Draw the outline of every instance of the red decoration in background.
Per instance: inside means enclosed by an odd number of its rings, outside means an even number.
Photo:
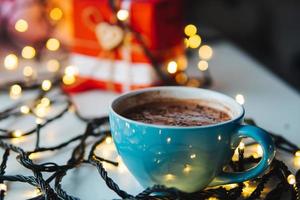
[[[140,1],[134,0],[130,2],[128,23],[133,30],[139,33],[148,48],[158,63],[163,63],[176,57],[183,54],[184,50],[183,45],[183,0],[142,0]],[[102,60],[106,61],[109,60],[120,61],[124,60],[124,49],[124,45],[129,45],[129,59],[125,58],[130,63],[130,67],[134,66],[131,70],[138,71],[145,71],[142,73],[147,73],[147,68],[151,67],[151,62],[136,39],[132,34],[125,36],[123,43],[112,51],[105,51],[100,45],[96,35],[95,28],[102,22],[106,22],[112,24],[117,24],[117,19],[110,6],[109,0],[73,0],[74,38],[74,43],[72,51],[85,59],[93,60],[97,63],[97,59],[102,62],[94,65],[99,65],[99,69],[103,65]],[[84,66],[80,66],[75,62],[76,67],[80,68],[76,83],[65,88],[71,92],[76,92],[84,90],[97,88],[104,89],[112,89],[119,92],[124,91],[124,82],[116,80],[109,80],[91,76],[81,72],[82,68],[89,68],[90,62],[85,62]],[[147,87],[158,83],[159,79],[153,77],[153,79],[146,82],[138,81],[130,84],[128,88],[131,89],[142,87]],[[148,72],[152,74],[141,74],[140,80],[144,76],[154,76],[152,72]],[[122,5],[122,1],[118,1],[118,7]],[[93,66],[92,72],[97,69],[97,66]],[[120,65],[117,69],[123,69]],[[120,70],[113,73],[121,73]],[[135,73],[137,77],[140,74]]]

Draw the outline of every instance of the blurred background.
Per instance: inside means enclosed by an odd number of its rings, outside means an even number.
[[[203,0],[190,0],[186,2],[187,19],[199,25],[199,31],[210,40],[222,40],[226,39],[233,42],[247,52],[252,56],[295,88],[300,92],[300,25],[299,21],[300,17],[300,2],[295,0],[287,0],[283,1],[275,0],[211,0],[207,1]]]
[[[184,59],[180,58],[179,41],[183,41],[184,36],[183,25],[194,24],[204,44],[212,44],[224,41],[232,42],[288,83],[298,91],[300,91],[300,42],[299,38],[300,32],[300,2],[295,0],[278,1],[264,0],[194,0],[182,1],[178,0],[122,1],[116,1],[117,8],[127,12],[116,15],[117,19],[112,19],[111,14],[107,7],[110,1],[106,0],[68,0],[64,1],[52,0],[0,0],[0,41],[1,45],[0,60],[4,64],[7,54],[12,53],[18,57],[27,53],[23,58],[28,59],[34,58],[44,62],[50,72],[55,72],[68,56],[68,51],[86,55],[112,59],[111,54],[112,49],[103,49],[103,44],[98,45],[99,36],[93,32],[99,20],[113,24],[121,22],[122,30],[129,22],[145,40],[154,56],[160,54],[157,58],[159,62],[170,67],[166,69],[177,82],[185,82],[189,85],[195,85],[195,81],[190,83],[183,73],[176,73],[184,71],[185,67],[180,67],[180,63],[184,63]],[[130,61],[152,63],[146,55],[133,55]],[[88,26],[81,22],[83,18],[84,8],[94,8],[88,19]],[[207,69],[207,64],[205,60],[197,66],[203,71]],[[115,52],[113,59],[119,59],[118,47],[113,47]],[[153,78],[142,86],[152,85],[158,81]],[[125,2],[129,2],[134,6],[128,11],[128,6]],[[52,55],[42,56],[47,49]],[[161,56],[164,51],[172,52],[170,54]],[[197,45],[189,45],[191,49],[200,47]],[[144,9],[144,14],[138,11],[138,7]],[[186,35],[187,41],[193,35]],[[198,42],[199,38],[194,37],[194,42]],[[87,63],[81,57],[80,62]],[[121,50],[125,45],[124,39]],[[143,49],[140,43],[138,48]],[[31,69],[27,68],[28,75]],[[99,39],[103,41],[103,35]],[[151,9],[156,11],[151,13]],[[74,81],[69,79],[69,83]],[[165,7],[161,6],[166,3]],[[59,49],[63,51],[55,51]]]

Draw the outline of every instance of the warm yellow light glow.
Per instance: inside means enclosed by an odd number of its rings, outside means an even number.
[[[69,65],[71,66],[67,66],[64,71],[65,75],[72,76],[74,76],[78,74],[78,70],[75,66]]]
[[[35,193],[34,197],[35,196],[41,195],[42,192],[41,191],[39,188],[35,188],[34,191],[34,195]]]
[[[243,105],[245,102],[244,96],[241,94],[237,94],[235,98],[235,99],[239,104]]]
[[[262,157],[263,153],[263,149],[262,149],[261,145],[257,144],[256,147],[256,152],[258,156],[258,157]]]
[[[238,187],[238,184],[234,183],[232,184],[227,184],[222,187],[226,188],[228,190]]]
[[[198,69],[201,71],[206,71],[208,68],[208,62],[204,60],[200,60],[198,63]]]
[[[186,164],[185,164],[183,169],[183,173],[188,174],[191,172],[192,168],[190,165]]]
[[[178,56],[177,62],[178,70],[185,71],[188,66],[188,62],[186,56],[180,56],[179,58]]]
[[[294,163],[295,167],[300,168],[300,156],[296,156],[294,159]]]
[[[243,188],[242,193],[243,197],[249,197],[256,188],[254,185],[250,185],[249,182],[244,182],[245,187]]]
[[[28,59],[32,59],[36,54],[36,52],[34,48],[30,46],[25,46],[22,50],[22,52],[21,53],[23,58]]]
[[[35,121],[36,123],[37,124],[43,124],[44,122],[44,120],[43,119],[38,117],[38,119],[37,117]]]
[[[43,106],[40,104],[38,104],[35,110],[35,114],[39,117],[42,118],[46,116],[47,112],[47,108]]]
[[[188,79],[187,86],[192,87],[199,87],[200,85],[200,81],[196,79],[190,79],[189,81]]]
[[[50,105],[51,101],[46,97],[44,97],[40,100],[40,104],[45,107],[51,106]]]
[[[177,71],[177,63],[174,61],[170,61],[167,66],[167,71],[172,74],[176,73]]]
[[[57,72],[59,70],[60,66],[60,65],[59,61],[55,59],[50,59],[52,60],[47,61],[47,67],[48,71],[53,72]]]
[[[188,79],[187,75],[185,73],[181,72],[182,73],[177,74],[175,78],[175,79],[177,83],[182,85],[186,83]]]
[[[70,105],[68,111],[74,113],[75,113],[76,109],[75,105]]]
[[[28,25],[27,21],[26,21],[23,19],[19,19],[15,24],[15,29],[19,32],[24,32],[28,30]]]
[[[196,158],[196,154],[191,154],[190,157],[192,159]]]
[[[6,192],[7,190],[7,185],[3,183],[0,183],[0,191],[2,191]]]
[[[35,152],[37,153],[32,153],[29,155],[29,159],[34,160],[39,159],[41,157],[41,153],[39,152]]]
[[[238,147],[238,149],[243,150],[245,149],[245,144],[242,142],[241,141]]]
[[[33,68],[30,66],[25,66],[23,69],[23,75],[26,77],[31,77],[33,74]]]
[[[186,26],[185,25],[184,32],[187,36],[192,36],[196,34],[197,33],[197,29],[195,25],[191,24],[190,24]]]
[[[296,179],[294,175],[292,174],[290,174],[287,178],[287,180],[290,185],[294,185],[296,183]]]
[[[70,85],[74,83],[75,83],[76,79],[75,76],[70,75],[72,76],[68,75],[64,75],[63,78],[63,83],[66,85]]]
[[[51,51],[55,51],[59,49],[60,45],[60,44],[59,40],[58,40],[54,38],[50,38],[46,43],[46,48]]]
[[[128,10],[122,9],[117,12],[117,17],[119,20],[124,21],[128,19],[129,14]]]
[[[46,91],[50,90],[50,89],[52,86],[52,84],[50,80],[45,80],[43,81],[41,86],[42,90]]]
[[[166,174],[164,177],[165,180],[167,181],[171,181],[175,180],[176,176],[172,174],[168,173],[170,174]]]
[[[300,150],[299,150],[295,152],[295,156],[298,157],[300,157]]]
[[[26,114],[30,113],[30,108],[26,105],[24,105],[20,107],[20,111],[22,114]]]
[[[189,46],[189,39],[188,38],[184,38],[184,44],[187,49]]]
[[[200,47],[199,50],[199,55],[201,59],[207,60],[211,59],[211,58],[213,55],[213,51],[211,47],[207,45],[204,45]]]
[[[119,162],[118,169],[119,173],[123,173],[127,171],[128,170],[124,163],[123,162]]]
[[[17,68],[18,64],[18,57],[14,54],[11,54],[7,55],[4,59],[4,67],[8,70],[12,70]]]
[[[216,197],[209,197],[208,200],[218,200],[218,198]]]
[[[52,9],[51,10],[49,14],[50,18],[53,20],[58,21],[62,18],[63,14],[63,12],[60,8],[56,7]]]
[[[112,142],[112,138],[110,137],[106,137],[105,141],[107,144],[111,144]]]
[[[198,35],[194,35],[190,37],[189,40],[189,47],[192,48],[198,48],[200,46],[201,42],[201,37]]]
[[[23,134],[24,133],[20,130],[16,130],[12,132],[12,136],[15,138],[18,138],[22,136]]]
[[[9,94],[12,99],[16,99],[20,97],[22,94],[22,89],[20,85],[16,84],[12,85],[10,89],[10,93]]]

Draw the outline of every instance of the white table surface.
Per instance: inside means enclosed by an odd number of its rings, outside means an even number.
[[[281,80],[268,71],[260,64],[244,53],[239,49],[228,43],[220,43],[212,46],[214,51],[213,59],[209,62],[209,66],[213,79],[213,84],[212,89],[219,91],[233,97],[239,93],[245,96],[245,102],[246,116],[254,118],[258,125],[267,130],[282,134],[287,138],[300,146],[300,95]],[[63,178],[62,187],[70,194],[79,197],[84,200],[100,199],[100,200],[117,198],[119,197],[107,188],[95,168],[84,163],[79,169],[69,171],[67,176]],[[66,115],[60,120],[46,127],[41,134],[41,146],[47,146],[54,145],[83,132],[85,128],[84,124],[77,119],[71,113]],[[83,116],[101,116],[107,114],[109,102],[117,96],[117,94],[100,91],[91,91],[72,96]],[[116,168],[105,164],[111,177],[118,183],[120,187],[132,194],[136,194],[143,189],[124,166]],[[7,200],[25,199],[35,196],[34,188],[21,183],[13,183],[8,185]],[[36,160],[36,162],[54,161],[63,164],[70,155],[71,147],[66,150],[60,151],[53,153],[46,153],[43,157]],[[0,127],[7,126],[11,128],[25,129],[31,126],[34,121],[34,118],[26,118],[20,121],[9,120],[4,123],[0,123]],[[20,166],[14,159],[15,154],[11,155],[8,165],[7,174],[24,174],[31,175],[29,171]],[[98,153],[109,158],[116,158],[117,155],[112,144],[111,145],[103,144],[107,146],[104,151],[99,148]],[[25,139],[13,142],[29,150],[33,148],[34,135]],[[4,95],[0,95],[0,111],[9,104],[9,98]],[[291,158],[284,153],[280,157],[288,162],[293,171],[300,166],[294,166]],[[196,66],[199,57],[195,56],[191,63]]]

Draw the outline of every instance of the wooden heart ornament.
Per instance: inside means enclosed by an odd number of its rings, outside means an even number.
[[[102,22],[97,25],[96,24],[95,32],[98,40],[101,46],[104,50],[111,50],[117,47],[123,40],[124,36],[124,32],[122,28],[116,25],[112,25],[108,23],[104,22]]]

